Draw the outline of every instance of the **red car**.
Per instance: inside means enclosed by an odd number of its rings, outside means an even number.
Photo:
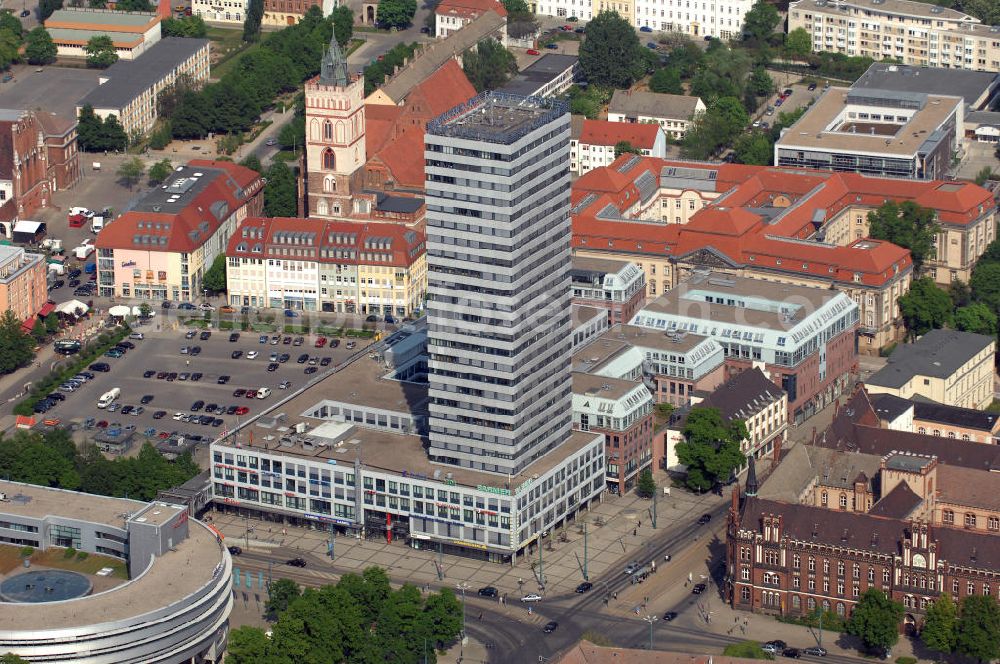
[[[87,219],[84,215],[80,214],[68,216],[69,226],[73,228],[78,228],[82,227],[86,223]]]
[[[240,406],[235,409],[235,414],[240,415],[244,415],[248,413],[249,412],[249,408],[245,406]]]
[[[535,49],[528,49],[526,54],[534,56],[540,55],[539,51]]]
[[[256,398],[257,394],[257,390],[247,390],[246,395],[245,395],[247,399],[252,399]]]
[[[322,336],[320,336],[316,339],[315,344],[315,348],[320,348],[324,347],[327,343],[327,338]]]
[[[567,31],[573,31],[573,27],[572,26],[567,24],[562,26],[562,30]]]

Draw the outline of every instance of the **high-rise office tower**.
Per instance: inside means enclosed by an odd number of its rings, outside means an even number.
[[[435,462],[512,475],[569,438],[572,423],[570,327],[570,189],[569,168],[570,116],[564,102],[494,93],[485,93],[428,123],[425,139],[426,174],[430,428],[430,456]]]

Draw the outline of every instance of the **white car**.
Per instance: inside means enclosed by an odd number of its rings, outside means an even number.
[[[203,310],[204,311],[214,311],[215,307],[212,305],[208,303],[203,303],[199,305],[199,309]]]
[[[186,414],[182,412],[178,412],[173,415],[172,419],[176,421],[182,420]]]
[[[288,389],[291,385],[290,381],[286,380],[281,383],[280,383],[278,387],[283,390]]]
[[[532,593],[524,596],[519,600],[522,602],[539,602],[543,599],[540,595]]]
[[[255,359],[258,355],[258,351],[253,350],[246,352],[246,359],[251,360]]]

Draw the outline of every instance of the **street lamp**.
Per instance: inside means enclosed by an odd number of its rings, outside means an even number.
[[[462,597],[462,642],[461,654],[464,658],[464,646],[466,639],[466,591],[471,586],[466,582],[464,581],[456,584],[456,589],[461,591]]]
[[[658,617],[650,614],[641,619],[649,624],[649,650],[652,651],[653,647],[653,624],[657,621]]]

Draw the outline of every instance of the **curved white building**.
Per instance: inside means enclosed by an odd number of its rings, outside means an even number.
[[[0,545],[29,546],[41,551],[52,547],[72,547],[78,551],[118,557],[128,564],[130,579],[112,587],[96,578],[100,585],[92,594],[74,599],[35,603],[0,602],[0,652],[13,652],[31,662],[73,662],[79,664],[167,664],[219,662],[225,649],[232,603],[230,555],[214,531],[201,522],[189,518],[186,507],[159,502],[147,503],[0,481]],[[19,569],[5,575],[7,579],[27,570]]]

